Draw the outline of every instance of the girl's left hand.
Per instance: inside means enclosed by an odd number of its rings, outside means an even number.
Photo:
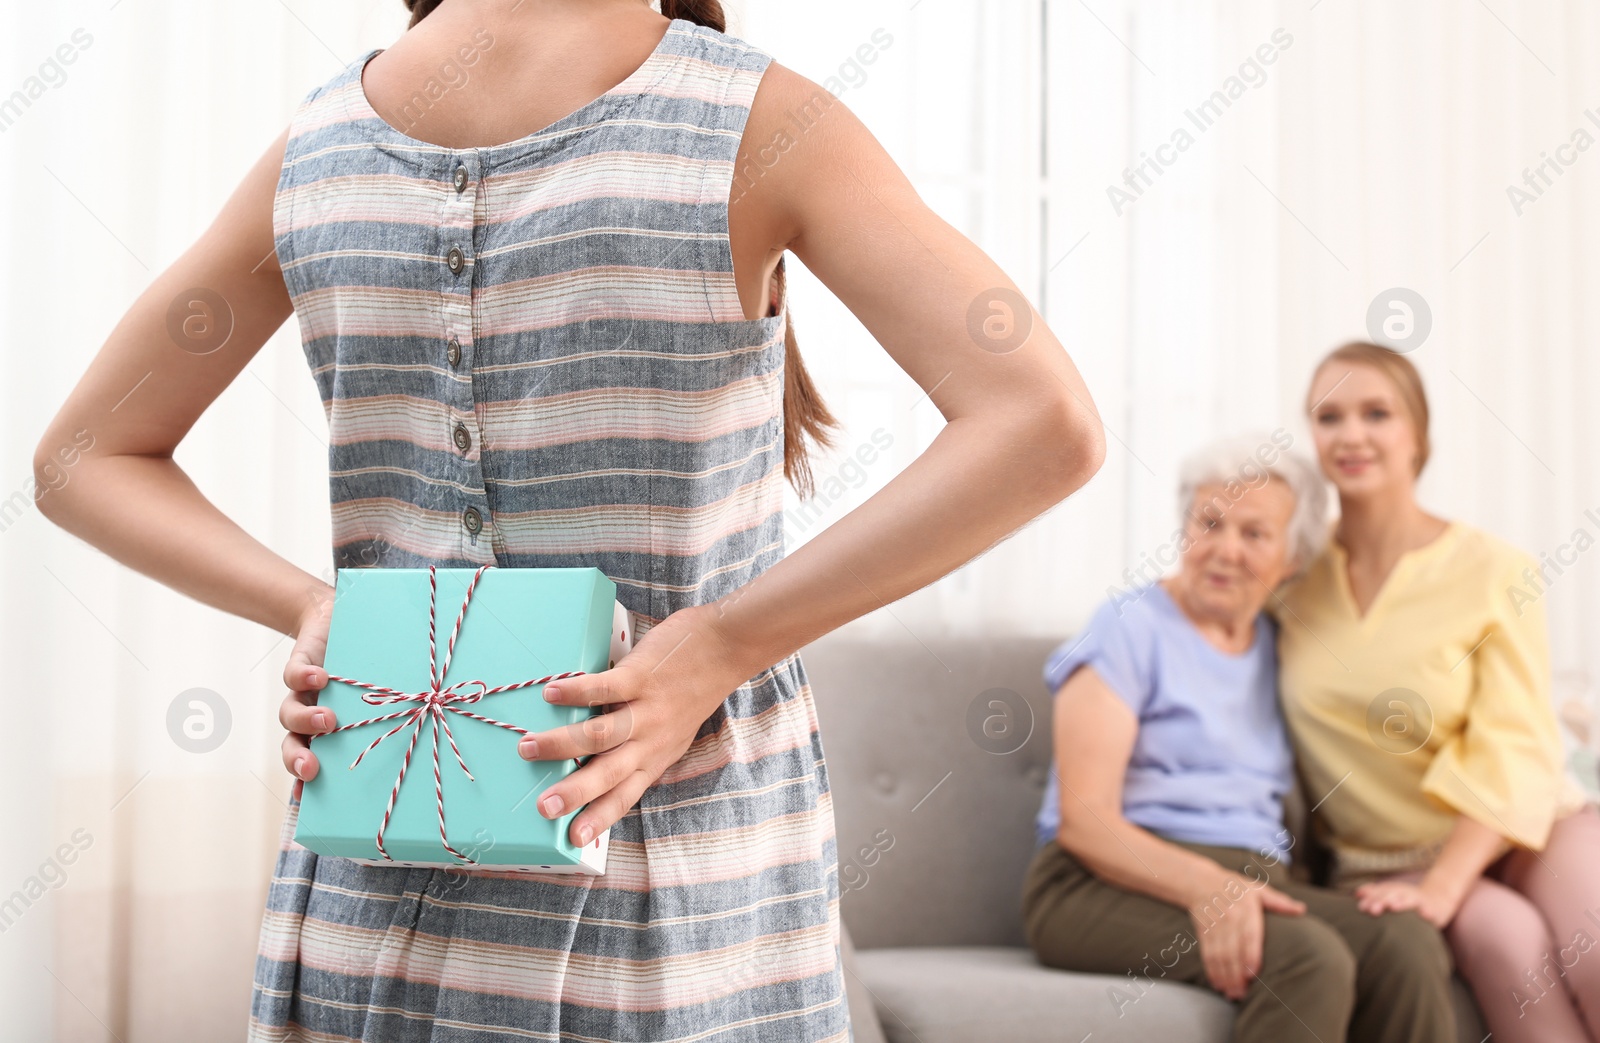
[[[580,847],[619,820],[690,746],[704,721],[752,674],[738,661],[714,605],[700,605],[674,612],[648,631],[614,667],[604,671],[553,681],[544,688],[547,699],[557,706],[599,706],[603,711],[582,721],[522,738],[517,751],[528,760],[560,760],[589,757],[581,767],[550,787],[540,799],[538,809],[546,818],[557,818],[571,808],[587,805],[571,822],[570,841]]]
[[[1355,889],[1354,895],[1361,910],[1375,916],[1387,912],[1414,909],[1423,918],[1442,931],[1453,918],[1460,902],[1425,883],[1416,883],[1403,880],[1381,880],[1362,884]]]

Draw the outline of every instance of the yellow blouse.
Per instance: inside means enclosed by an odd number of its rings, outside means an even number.
[[[1442,843],[1459,815],[1467,815],[1522,847],[1540,850],[1546,845],[1553,821],[1583,806],[1586,796],[1564,769],[1564,753],[1551,699],[1548,640],[1542,599],[1529,599],[1528,575],[1538,576],[1532,557],[1484,531],[1453,521],[1435,540],[1402,556],[1362,617],[1348,583],[1347,554],[1336,542],[1268,605],[1279,624],[1281,701],[1307,794],[1335,852],[1377,853]]]

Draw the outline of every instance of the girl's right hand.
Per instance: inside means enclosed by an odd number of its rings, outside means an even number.
[[[283,764],[296,779],[292,793],[293,799],[299,800],[303,789],[303,782],[314,777],[318,769],[317,759],[308,746],[311,736],[331,731],[337,724],[332,710],[316,706],[317,694],[328,684],[324,661],[333,605],[333,588],[329,587],[325,595],[318,597],[302,615],[295,636],[295,642],[283,674],[283,681],[288,691],[280,706],[279,721],[288,733],[282,743]]]
[[[1239,873],[1225,871],[1219,879],[1219,885],[1210,889],[1209,901],[1191,904],[1190,914],[1196,928],[1203,962],[1211,985],[1229,1000],[1244,1000],[1251,982],[1261,972],[1266,912],[1301,916],[1307,908],[1304,903],[1260,880],[1256,880]]]

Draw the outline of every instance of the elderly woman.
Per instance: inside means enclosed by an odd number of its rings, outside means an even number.
[[[1185,462],[1181,474],[1182,526],[1175,574],[1113,595],[1047,662],[1043,675],[1055,698],[1054,749],[1058,783],[1048,788],[1038,820],[1040,846],[1023,885],[1026,935],[1039,960],[1050,967],[1117,975],[1107,997],[1119,1016],[1137,1016],[1137,1001],[1153,979],[1208,986],[1237,1004],[1233,1038],[1238,1041],[1371,1041],[1454,1043],[1449,953],[1437,929],[1412,911],[1369,916],[1352,897],[1288,879],[1290,835],[1282,823],[1282,801],[1293,780],[1293,760],[1277,704],[1275,626],[1261,608],[1275,588],[1318,554],[1325,538],[1326,491],[1313,465],[1283,451],[1278,439],[1244,439],[1212,447]]]

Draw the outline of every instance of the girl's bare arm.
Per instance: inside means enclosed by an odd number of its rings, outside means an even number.
[[[65,445],[91,445],[73,464],[67,481],[52,488],[38,501],[42,514],[126,565],[196,599],[287,634],[294,634],[305,611],[332,588],[258,542],[207,500],[173,459],[173,452],[199,417],[293,311],[274,249],[271,206],[288,136],[286,128],[258,159],[208,229],[140,294],[110,335],[39,440],[34,457],[35,478],[46,480]]]
[[[855,315],[893,359],[928,395],[916,408],[937,408],[948,422],[925,451],[871,498],[751,582],[716,603],[732,647],[753,675],[839,625],[909,594],[970,561],[1082,486],[1104,460],[1103,431],[1091,398],[1069,356],[1011,280],[983,251],[929,209],[869,130],[837,99],[813,82],[773,62],[762,80],[747,124],[740,176],[755,183],[740,196],[770,199],[765,240],[794,253]]]

